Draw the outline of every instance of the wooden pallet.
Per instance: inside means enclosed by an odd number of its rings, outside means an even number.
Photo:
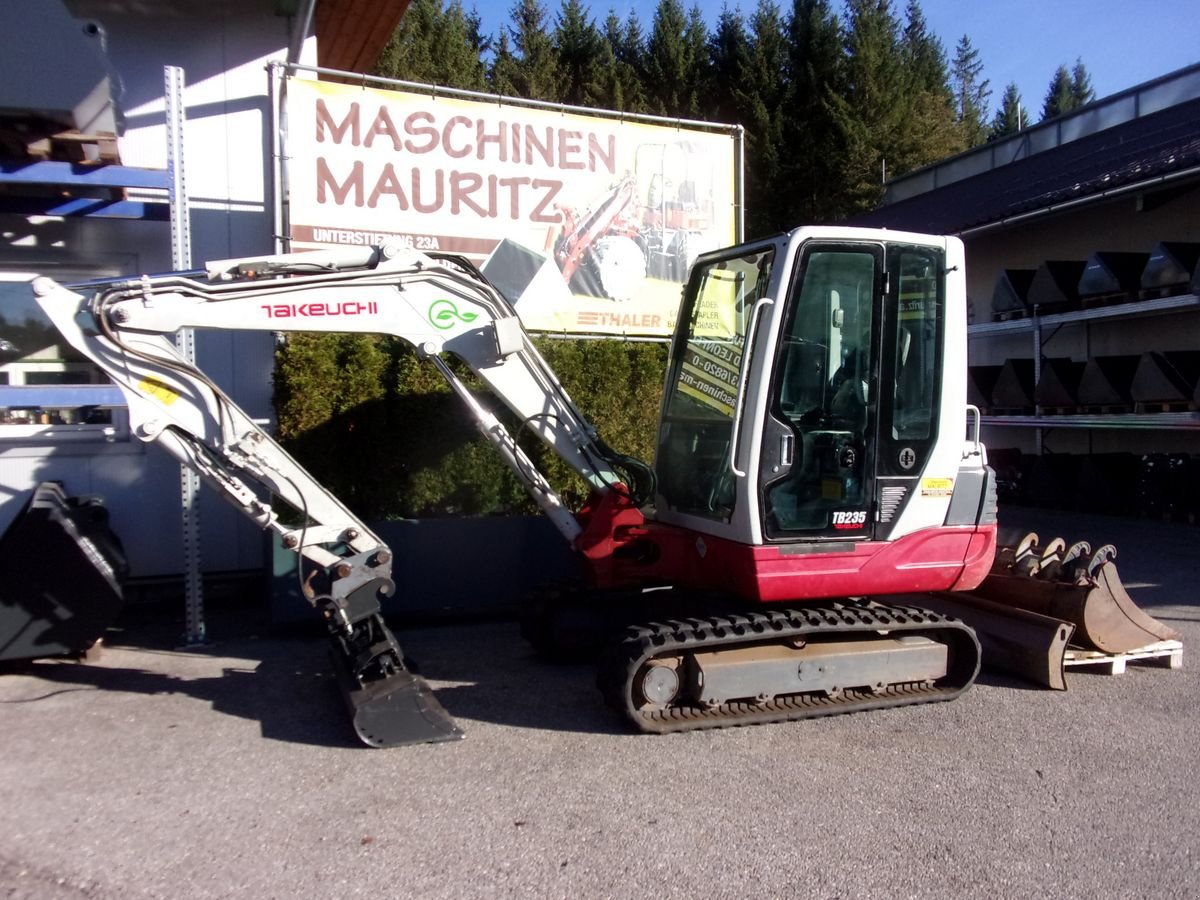
[[[1171,669],[1178,669],[1182,667],[1183,646],[1181,641],[1171,640],[1157,642],[1135,650],[1117,654],[1109,654],[1099,651],[1070,647],[1064,655],[1064,667],[1094,667],[1102,670],[1104,674],[1115,675],[1124,674],[1128,663],[1146,663],[1158,665]]]

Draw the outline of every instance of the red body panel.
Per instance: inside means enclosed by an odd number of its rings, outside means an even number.
[[[647,522],[623,493],[613,491],[603,496],[579,515],[586,529],[575,544],[588,560],[594,580],[599,587],[640,587],[668,584],[683,588],[730,593],[749,601],[767,603],[813,599],[972,589],[990,572],[996,548],[996,525],[939,526],[923,529],[893,541],[840,540],[751,546],[661,523]]]
[[[985,577],[991,565],[995,544],[995,527],[945,526],[923,530],[891,542],[830,543],[828,552],[822,552],[822,544],[749,546],[703,536],[704,557],[697,553],[689,572],[679,580],[697,586],[718,585],[745,599],[765,603],[809,599],[965,589]]]

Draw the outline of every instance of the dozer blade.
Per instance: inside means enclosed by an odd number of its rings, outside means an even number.
[[[392,747],[462,739],[463,733],[435,697],[433,691],[422,677],[409,670],[400,646],[378,613],[373,613],[354,623],[353,632],[347,636],[338,631],[331,631],[331,656],[344,698],[350,710],[355,730],[362,742],[374,747]]]
[[[959,619],[974,630],[982,648],[982,665],[1006,671],[1053,690],[1066,690],[1065,655],[1075,628],[1074,624],[1026,610],[994,602],[973,594],[957,592],[911,596],[902,599]]]
[[[1139,608],[1122,585],[1114,563],[1109,562],[1097,571],[1095,579],[1082,584],[1047,581],[1016,574],[992,573],[971,593],[989,600],[1072,623],[1076,626],[1075,642],[1109,653],[1129,652],[1159,641],[1180,639],[1181,635]]]

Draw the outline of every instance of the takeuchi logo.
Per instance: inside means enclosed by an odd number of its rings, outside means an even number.
[[[461,312],[453,301],[446,299],[440,299],[431,304],[428,311],[428,319],[433,326],[440,330],[448,330],[452,328],[458,323],[469,324],[478,318],[478,314],[470,311]]]

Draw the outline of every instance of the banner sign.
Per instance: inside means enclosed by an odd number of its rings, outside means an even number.
[[[738,133],[730,127],[709,131],[483,101],[290,78],[286,89],[288,218],[293,249],[391,242],[420,250],[458,253],[471,258],[514,305],[528,329],[549,332],[665,336],[673,330],[682,285],[696,254],[737,242]]]

